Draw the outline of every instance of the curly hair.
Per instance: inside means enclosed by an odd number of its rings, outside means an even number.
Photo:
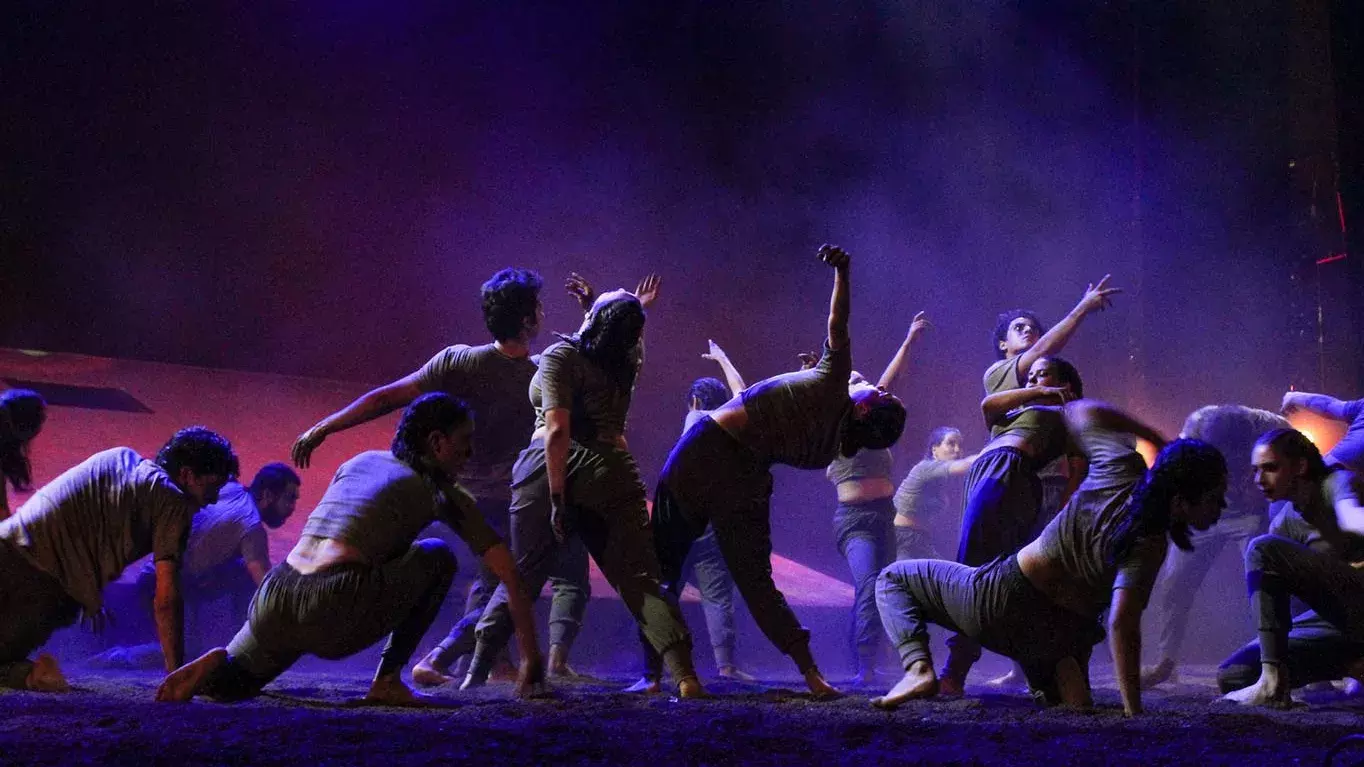
[[[1082,379],[1076,367],[1070,361],[1058,356],[1047,356],[1038,360],[1045,359],[1055,367],[1058,375],[1064,383],[1068,385],[1075,398],[1084,398],[1084,392]]]
[[[950,436],[954,434],[960,437],[962,432],[955,427],[945,426],[941,426],[934,429],[930,432],[924,455],[924,459],[933,459],[933,449],[940,445]]]
[[[851,456],[858,449],[880,450],[889,448],[897,442],[903,432],[907,414],[904,405],[896,398],[883,398],[870,408],[864,416],[851,418],[847,426],[845,445],[853,449],[844,453]]]
[[[1107,561],[1111,564],[1122,560],[1139,537],[1168,533],[1175,545],[1186,551],[1193,550],[1187,524],[1170,522],[1171,504],[1176,496],[1192,503],[1227,479],[1227,466],[1224,456],[1211,444],[1197,439],[1181,438],[1167,444],[1158,454],[1155,461],[1134,490],[1125,514],[1111,541]]]
[[[559,338],[573,346],[587,359],[602,369],[621,391],[627,392],[632,389],[640,367],[639,344],[643,336],[646,317],[642,304],[634,294],[623,293],[618,296],[598,302],[593,308],[584,326],[574,335],[556,334]]]
[[[1320,482],[1331,471],[1327,466],[1318,448],[1301,432],[1291,428],[1277,428],[1263,434],[1255,441],[1255,446],[1270,446],[1277,453],[1290,461],[1305,460],[1307,464],[1307,481]]]
[[[418,397],[403,412],[391,444],[391,451],[394,456],[425,477],[431,475],[433,471],[421,460],[427,448],[426,441],[432,432],[448,433],[473,418],[473,412],[464,401],[441,392],[433,392]]]
[[[263,466],[255,475],[249,487],[249,492],[253,497],[258,499],[267,491],[272,492],[278,495],[283,493],[290,484],[302,486],[301,478],[289,465],[282,462],[273,462]]]
[[[177,431],[158,451],[155,461],[173,478],[177,476],[181,468],[188,468],[196,475],[217,475],[226,478],[236,477],[240,472],[238,459],[229,441],[220,435],[202,426],[190,426]]]
[[[1004,359],[1007,354],[998,346],[1006,340],[1010,325],[1014,319],[1022,317],[1030,321],[1037,329],[1039,336],[1048,330],[1035,313],[1029,310],[1018,309],[999,314],[993,333],[992,349],[999,359]]]
[[[711,377],[704,377],[696,380],[692,383],[687,395],[687,401],[689,405],[694,401],[698,402],[702,410],[710,411],[719,408],[730,399],[731,394],[727,386],[718,379]]]
[[[31,489],[32,476],[31,467],[25,447],[40,431],[46,417],[46,402],[39,393],[25,389],[13,389],[0,393],[0,477],[0,483],[7,479],[16,491],[26,491]]]
[[[534,318],[540,301],[539,295],[544,283],[541,277],[536,271],[508,267],[496,273],[481,286],[482,310],[486,327],[497,341],[516,338],[522,329],[526,318]]]

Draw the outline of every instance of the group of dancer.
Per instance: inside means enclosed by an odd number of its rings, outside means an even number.
[[[54,657],[38,651],[55,630],[83,619],[98,629],[104,620],[102,589],[131,563],[151,553],[141,581],[151,605],[159,643],[150,649],[167,670],[157,700],[250,699],[304,655],[345,658],[386,639],[368,699],[393,705],[420,702],[402,677],[451,589],[457,565],[448,542],[422,534],[435,521],[455,532],[481,561],[460,617],[443,640],[410,668],[414,685],[478,687],[508,663],[508,641],[517,638],[517,693],[533,694],[549,680],[577,676],[568,662],[590,599],[588,557],[594,560],[639,626],[644,674],[632,690],[662,690],[665,669],[680,698],[705,697],[678,602],[686,579],[698,582],[719,676],[750,680],[735,660],[733,613],[736,587],[764,636],[792,660],[816,700],[839,696],[813,658],[809,635],[772,579],[772,466],[824,470],[835,487],[834,539],[855,584],[849,639],[857,686],[873,685],[880,636],[889,636],[905,676],[872,704],[890,709],[910,699],[960,693],[983,647],[1014,660],[1016,678],[1044,703],[1090,706],[1089,655],[1108,633],[1124,711],[1141,713],[1141,689],[1174,678],[1193,596],[1218,550],[1231,540],[1244,548],[1251,612],[1260,636],[1223,664],[1218,682],[1233,701],[1282,706],[1295,686],[1364,675],[1364,517],[1356,472],[1364,467],[1364,403],[1290,391],[1280,409],[1311,411],[1352,425],[1327,457],[1279,415],[1232,404],[1199,409],[1173,442],[1117,407],[1086,397],[1080,375],[1059,353],[1087,317],[1106,308],[1118,291],[1102,279],[1050,330],[1030,311],[1002,313],[993,341],[1000,359],[985,372],[982,414],[991,438],[978,454],[965,456],[961,429],[934,429],[923,459],[895,486],[891,451],[905,430],[906,406],[890,391],[930,323],[921,312],[875,384],[854,370],[850,339],[851,257],[827,244],[817,255],[834,273],[822,353],[800,355],[802,368],[749,385],[714,341],[705,357],[718,363],[725,380],[701,378],[688,388],[682,435],[660,471],[652,502],[626,439],[631,400],[644,359],[645,320],[661,289],[654,275],[634,289],[598,293],[577,274],[566,285],[585,311],[581,326],[532,356],[544,317],[539,274],[504,268],[482,286],[483,313],[492,343],[448,346],[411,374],[367,393],[298,436],[292,462],[303,470],[330,435],[402,409],[391,447],[354,455],[338,468],[285,561],[270,567],[264,527],[280,527],[293,511],[303,479],[284,463],[264,466],[248,488],[236,483],[239,462],[226,438],[199,426],[178,431],[151,461],[124,447],[98,453],[43,487],[0,524],[0,686],[58,692],[68,685]],[[244,623],[231,641],[186,662],[184,602],[224,590],[251,593]],[[46,409],[37,394],[16,390],[0,394],[0,469],[16,489],[29,489],[27,445],[42,427]],[[1161,626],[1155,664],[1141,668],[1141,617],[1153,595]],[[551,585],[548,662],[541,654],[531,605]],[[942,559],[933,537],[949,523],[953,506],[962,510],[955,562]],[[929,652],[929,623],[953,633],[941,673]],[[1140,438],[1159,450],[1150,469],[1135,448]],[[1294,596],[1311,609],[1293,618]]]

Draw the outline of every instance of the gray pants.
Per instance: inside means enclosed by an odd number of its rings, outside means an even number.
[[[1288,634],[1284,662],[1291,687],[1295,688],[1316,682],[1335,680],[1346,676],[1350,666],[1364,659],[1364,641],[1350,639],[1328,620],[1309,610],[1295,617]],[[1251,686],[1258,680],[1262,672],[1260,643],[1257,639],[1239,649],[1219,667],[1217,680],[1221,692],[1225,693]]]
[[[895,533],[893,522],[895,510],[890,497],[859,504],[839,504],[834,517],[834,533],[839,552],[848,564],[855,591],[849,630],[849,650],[859,674],[873,673],[883,631],[877,614],[876,595],[877,577],[883,568],[894,561]]]
[[[653,509],[654,539],[665,589],[673,600],[680,594],[684,564],[692,545],[710,524],[728,569],[759,628],[778,649],[793,657],[803,672],[814,666],[808,650],[809,631],[802,626],[772,579],[770,505],[772,479],[768,465],[706,417],[686,432],[673,449],[660,476]]]
[[[557,552],[554,568],[547,577],[553,591],[549,620],[549,643],[571,647],[579,632],[591,595],[587,549],[575,538]],[[481,561],[476,578],[468,594],[463,616],[436,649],[436,660],[438,667],[448,668],[457,659],[473,652],[476,645],[476,628],[500,581]],[[510,498],[479,500],[478,507],[495,531],[504,536],[508,533]]]
[[[304,576],[285,563],[272,568],[253,599],[248,620],[227,647],[229,659],[207,682],[203,691],[209,696],[230,701],[251,697],[307,653],[329,660],[340,660],[368,648],[388,634],[379,669],[381,675],[402,670],[441,608],[457,567],[448,545],[435,538],[415,542],[405,555],[378,566],[347,564]]]
[[[896,562],[885,569],[878,578],[876,596],[882,622],[906,669],[919,660],[932,664],[927,626],[932,622],[1020,663],[1031,688],[1048,702],[1059,701],[1055,678],[1056,663],[1066,658],[1075,658],[1083,671],[1087,669],[1091,648],[1105,636],[1096,617],[1084,617],[1058,606],[1038,590],[1023,575],[1012,554],[976,568],[938,560],[912,560]]]
[[[1158,660],[1178,660],[1182,643],[1185,636],[1190,612],[1198,590],[1226,545],[1233,544],[1244,553],[1252,538],[1262,533],[1265,526],[1264,514],[1242,514],[1225,517],[1207,531],[1191,531],[1190,539],[1194,547],[1194,551],[1185,551],[1171,543],[1151,601],[1158,627],[1155,656]]]
[[[1364,572],[1336,556],[1316,551],[1294,541],[1274,535],[1262,535],[1252,541],[1245,554],[1247,586],[1250,596],[1252,616],[1258,626],[1261,662],[1286,664],[1290,657],[1290,601],[1295,595],[1319,616],[1333,626],[1350,642],[1364,642]]]
[[[918,528],[902,526],[894,526],[894,533],[896,545],[896,560],[921,559],[942,559],[941,555],[928,534]]]
[[[661,653],[683,642],[690,648],[690,635],[675,604],[664,599],[660,592],[659,567],[654,551],[644,488],[632,456],[626,451],[604,445],[585,446],[574,441],[570,448],[567,467],[566,498],[570,504],[571,526],[657,651]],[[519,573],[531,599],[537,598],[548,577],[559,565],[562,548],[554,539],[550,521],[550,497],[543,442],[537,440],[521,453],[513,470],[513,501],[511,509],[511,539]],[[499,585],[477,626],[477,642],[471,671],[485,673],[514,632],[505,585]]]
[[[734,609],[734,581],[725,563],[713,530],[709,530],[693,543],[683,570],[682,583],[694,582],[701,597],[704,614],[717,668],[734,665],[735,648]],[[645,640],[645,675],[652,679],[660,678],[662,667],[662,657]]]
[[[45,644],[56,630],[74,624],[79,614],[79,605],[63,589],[56,579],[38,569],[7,541],[0,541],[0,687],[26,690],[26,680],[33,667],[27,655]]]

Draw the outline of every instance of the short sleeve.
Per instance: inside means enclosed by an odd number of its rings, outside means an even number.
[[[259,562],[269,566],[269,559],[268,537],[263,525],[257,524],[249,528],[244,534],[241,540],[240,549],[242,559],[246,562]]]
[[[464,363],[469,346],[457,345],[445,348],[436,354],[417,371],[417,383],[420,390],[425,393],[437,391],[461,391],[465,389]]]
[[[987,395],[1010,390],[1021,388],[1023,384],[1019,376],[1019,365],[1021,361],[1021,354],[1010,358],[999,360],[989,367],[983,377],[984,388]]]
[[[475,555],[482,556],[489,548],[502,543],[502,539],[489,525],[477,507],[475,498],[465,490],[457,485],[444,485],[446,501],[442,521],[446,522],[466,543]]]
[[[539,383],[541,394],[541,408],[544,413],[557,408],[569,409],[573,408],[574,380],[576,351],[570,344],[562,343],[549,348],[541,357],[539,367]]]
[[[845,387],[852,372],[851,353],[851,342],[845,344],[843,348],[835,350],[830,347],[826,338],[821,358],[813,369],[823,378],[829,378]]]
[[[154,561],[181,561],[187,544],[194,511],[191,500],[175,490],[163,487],[158,489],[158,506],[153,517],[153,529],[152,552]]]
[[[1357,505],[1359,501],[1359,487],[1358,476],[1352,472],[1344,469],[1336,469],[1328,474],[1323,486],[1324,493],[1333,512],[1338,503],[1352,501]]]
[[[1147,603],[1168,550],[1168,544],[1164,535],[1150,535],[1139,538],[1119,564],[1113,589],[1131,589],[1138,597],[1143,608]]]

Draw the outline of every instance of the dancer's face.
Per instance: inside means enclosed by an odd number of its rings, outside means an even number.
[[[1274,501],[1292,500],[1299,480],[1306,473],[1306,461],[1300,460],[1294,464],[1267,443],[1254,446],[1251,456],[1251,461],[1255,482],[1267,499]]]
[[[300,495],[299,485],[295,483],[288,483],[279,495],[266,491],[269,496],[267,505],[261,512],[262,521],[271,528],[277,528],[283,525],[294,512]]]
[[[932,455],[935,460],[944,461],[952,461],[960,459],[963,453],[960,433],[952,432],[947,435],[944,439],[932,448]]]
[[[187,467],[181,467],[176,478],[176,485],[187,495],[196,501],[200,508],[218,502],[220,489],[225,485],[227,477],[216,474],[197,474]]]
[[[1001,344],[1002,349],[1008,357],[1015,355],[1031,348],[1040,337],[1039,329],[1030,319],[1020,316],[1010,322],[1005,339]]]
[[[1048,358],[1043,357],[1035,361],[1028,372],[1028,387],[1061,387],[1068,385],[1061,377],[1060,367],[1056,365]]]
[[[453,429],[448,433],[432,432],[428,439],[428,445],[432,462],[452,480],[458,478],[472,453],[472,437],[474,426],[473,420],[468,420]]]
[[[1203,531],[1213,526],[1219,519],[1226,504],[1225,498],[1227,487],[1226,479],[1224,475],[1217,486],[1206,492],[1192,503],[1178,496],[1174,500],[1171,518],[1175,521],[1182,522],[1196,530]]]

